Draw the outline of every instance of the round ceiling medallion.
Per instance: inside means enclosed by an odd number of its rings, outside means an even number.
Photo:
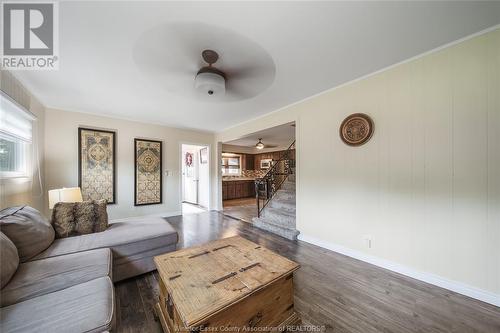
[[[343,141],[348,145],[353,146],[359,146],[365,143],[372,137],[374,129],[374,125],[372,119],[368,115],[361,113],[355,113],[347,117],[342,123],[340,127],[340,136]]]

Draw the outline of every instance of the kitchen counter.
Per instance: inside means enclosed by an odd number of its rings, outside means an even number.
[[[253,181],[257,178],[249,177],[232,177],[228,178],[223,178],[222,180],[223,182],[232,181]]]

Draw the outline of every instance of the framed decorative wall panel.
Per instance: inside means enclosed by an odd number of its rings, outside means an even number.
[[[115,132],[111,131],[99,130],[87,128],[78,128],[79,156],[79,183],[84,201],[106,199],[110,205],[115,203],[115,176],[116,166],[115,153],[116,149]]]
[[[162,203],[162,142],[158,141],[142,139],[134,139],[135,173],[134,200],[135,206],[145,205],[160,204]]]

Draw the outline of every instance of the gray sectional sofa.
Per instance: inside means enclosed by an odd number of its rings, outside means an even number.
[[[116,221],[111,221],[107,230],[102,232],[54,240],[48,248],[28,259],[21,260],[14,273],[0,291],[0,332],[99,332],[112,331],[114,327],[115,313],[114,282],[154,270],[153,256],[175,250],[178,239],[176,232],[165,219],[148,217]],[[26,252],[17,235],[13,235],[7,226],[8,214],[0,215],[0,230],[2,230],[2,250],[10,234],[14,238],[13,242],[19,250],[19,258]],[[7,251],[3,250],[0,254],[3,269],[9,265]]]

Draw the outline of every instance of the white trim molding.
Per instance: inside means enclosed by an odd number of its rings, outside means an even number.
[[[410,267],[371,255],[336,244],[319,239],[308,235],[300,234],[298,237],[299,240],[354,258],[401,274],[442,288],[488,303],[500,307],[500,295],[485,290],[452,280],[427,272],[422,272]]]
[[[164,218],[182,215],[182,211],[172,211],[170,212],[159,213],[153,214],[141,215],[137,216],[122,218],[118,218],[110,220],[110,223],[116,222],[131,221],[138,219],[145,218],[155,217]]]

